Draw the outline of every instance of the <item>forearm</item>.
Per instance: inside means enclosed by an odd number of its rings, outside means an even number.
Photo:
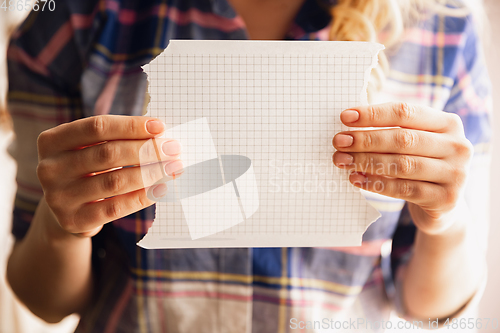
[[[91,239],[86,237],[80,237],[67,233],[59,227],[46,203],[42,199],[28,232],[24,239],[15,245],[10,257],[7,270],[7,278],[12,288],[21,301],[36,315],[49,322],[58,322],[68,315],[80,312],[88,303],[92,294],[91,243]]]
[[[468,220],[470,216],[462,214],[455,214],[455,223],[445,233],[438,235],[429,235],[417,230],[413,255],[408,264],[403,279],[403,300],[408,314],[416,318],[445,318],[455,313],[468,301],[477,289],[485,271],[485,258],[483,247],[475,236],[474,225]]]

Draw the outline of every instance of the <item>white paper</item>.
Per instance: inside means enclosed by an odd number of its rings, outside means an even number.
[[[213,190],[184,199],[182,202],[183,211],[186,218],[192,239],[197,239],[215,234],[219,232],[227,229],[243,221],[243,217],[241,211],[237,198],[234,194],[234,188],[232,183],[228,183]]]
[[[346,246],[360,245],[363,233],[380,215],[348,181],[347,172],[334,167],[332,139],[337,132],[348,129],[340,121],[340,112],[347,108],[366,104],[366,87],[371,68],[375,65],[378,52],[383,48],[381,44],[358,42],[280,41],[207,41],[173,40],[164,52],[143,68],[148,75],[150,100],[147,116],[160,118],[170,129],[164,135],[179,140],[183,147],[181,158],[185,163],[187,172],[169,184],[168,198],[157,203],[155,220],[148,233],[138,244],[145,248],[254,247]]]
[[[174,139],[180,142],[187,149],[183,149],[182,156],[182,160],[184,167],[194,165],[207,160],[213,159],[218,157],[215,145],[214,145],[208,124],[206,118],[199,118],[199,119],[185,123],[181,125],[166,130],[162,137],[167,138]]]

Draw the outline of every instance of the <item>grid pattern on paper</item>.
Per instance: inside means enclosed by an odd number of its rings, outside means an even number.
[[[151,63],[148,72],[150,84],[149,89],[153,97],[148,108],[150,116],[159,118],[169,126],[174,126],[206,116],[219,155],[228,154],[244,155],[251,159],[256,174],[260,203],[259,211],[248,220],[222,232],[222,234],[264,234],[358,233],[364,229],[367,210],[355,204],[354,196],[360,196],[347,181],[346,173],[334,167],[331,160],[334,150],[331,141],[335,133],[346,129],[337,116],[342,110],[359,104],[364,81],[364,73],[372,62],[372,56],[310,56],[247,54],[243,55],[207,54],[199,55],[169,54]],[[156,207],[167,217],[150,231],[171,236],[187,236],[189,232],[179,203],[161,203]]]

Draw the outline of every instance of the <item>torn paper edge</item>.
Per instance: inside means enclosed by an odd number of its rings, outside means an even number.
[[[373,56],[371,65],[366,69],[364,76],[364,84],[362,90],[360,94],[360,100],[361,106],[368,105],[368,87],[371,75],[371,73],[374,69],[377,66],[380,52],[386,48],[381,44],[374,44],[378,46],[377,47],[376,51]],[[369,227],[371,225],[381,217],[381,214],[367,197],[370,192],[363,189],[359,189],[353,185],[352,186],[358,189],[361,196],[363,196],[368,205],[374,210],[376,211],[376,216],[369,216],[374,219],[371,222],[367,223],[365,228],[361,236],[364,234]],[[361,245],[362,239],[359,241],[359,245]]]
[[[157,246],[156,240],[149,233],[156,219],[156,206],[153,221],[142,239],[136,244],[146,249],[163,248],[208,248],[212,247],[219,248],[250,247],[289,247],[291,243],[300,243],[299,247],[331,247],[333,242],[335,247],[352,246],[361,246],[363,235],[372,223],[381,217],[380,213],[365,196],[362,192],[372,193],[358,188],[351,184],[353,188],[367,204],[367,222],[362,233],[358,234],[328,234],[326,238],[316,234],[287,235],[287,239],[280,239],[274,235],[238,235],[237,240],[232,236],[218,235],[218,234],[194,240],[190,238],[166,237],[161,238],[162,243],[169,241],[168,245]],[[367,90],[372,70],[377,66],[379,52],[386,48],[381,44],[370,42],[314,41],[239,41],[197,40],[195,44],[190,40],[170,40],[166,49],[149,63],[141,67],[148,80],[145,107],[146,111],[144,116],[149,116],[150,111],[149,104],[151,97],[149,90],[150,84],[147,74],[151,63],[164,53],[175,53],[177,47],[185,44],[183,52],[187,53],[191,47],[193,55],[203,48],[207,52],[222,53],[221,48],[227,54],[240,54],[253,51],[252,44],[280,43],[282,47],[278,54],[294,53],[299,49],[306,49],[305,54],[318,54],[316,47],[311,46],[323,43],[342,43],[344,48],[341,53],[345,53],[356,49],[361,43],[365,49],[368,45],[367,51],[373,54],[372,62],[364,72],[364,84],[360,94],[360,105],[368,105]],[[246,47],[242,48],[227,47],[232,43],[237,43]],[[212,245],[211,242],[221,242],[225,244]],[[271,55],[279,52],[266,52]]]

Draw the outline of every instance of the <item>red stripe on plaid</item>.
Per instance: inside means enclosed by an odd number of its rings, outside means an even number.
[[[288,306],[301,307],[312,307],[316,308],[319,307],[335,311],[339,311],[343,308],[334,304],[322,302],[315,300],[294,300],[286,299],[284,303]],[[274,304],[280,304],[283,300],[278,297],[274,297],[266,295],[254,295],[253,300],[258,302],[259,301]]]
[[[116,13],[121,24],[130,25],[152,16],[159,16],[160,13],[165,13],[162,18],[167,18],[169,19],[178,25],[185,25],[194,23],[204,28],[215,29],[224,32],[231,32],[245,27],[244,21],[238,16],[232,19],[209,13],[203,12],[195,8],[192,8],[187,11],[181,11],[174,7],[168,7],[164,5],[157,5],[146,11],[139,13],[129,9],[121,9],[119,4],[114,1],[108,1],[105,8]]]
[[[350,254],[364,256],[376,256],[380,255],[381,248],[382,244],[388,239],[380,239],[378,240],[363,242],[361,246],[347,247],[325,247],[324,249],[332,250],[335,251],[339,251]]]
[[[8,48],[7,55],[8,59],[11,60],[16,61],[24,65],[34,72],[46,76],[48,76],[49,73],[46,67],[36,59],[33,58],[21,49],[14,45],[12,45]]]
[[[127,304],[132,294],[133,287],[130,279],[128,283],[124,289],[122,294],[116,303],[114,308],[109,317],[104,333],[111,333],[116,331],[116,327]]]
[[[51,63],[54,59],[60,52],[63,47],[66,46],[69,41],[73,35],[74,31],[71,22],[67,22],[60,27],[43,49],[39,54],[37,58],[40,63],[46,66]]]

